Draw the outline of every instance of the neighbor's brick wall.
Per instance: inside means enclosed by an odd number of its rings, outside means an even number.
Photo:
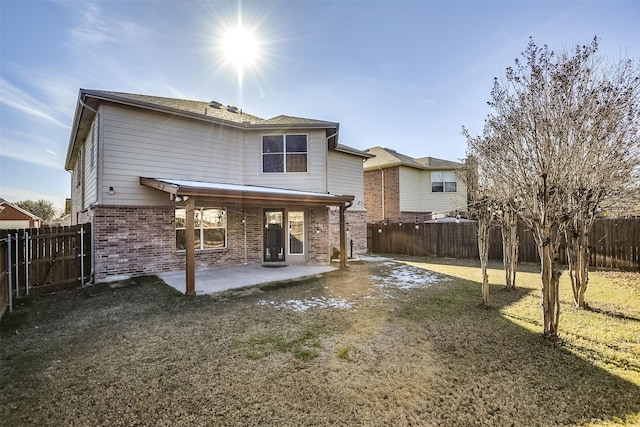
[[[365,253],[367,249],[366,211],[353,211],[347,210],[345,214],[345,219],[347,230],[346,242],[347,248],[347,254],[350,255],[350,241],[353,240],[353,250],[354,254],[359,253]],[[340,227],[339,208],[331,208],[329,212],[330,234],[330,244],[331,248],[340,249],[339,231]]]
[[[388,168],[381,170],[364,171],[364,183],[366,218],[366,222],[376,222],[381,221],[386,218],[395,222],[400,220],[399,179],[400,179],[399,166]],[[382,212],[383,203],[382,192],[383,171],[384,173],[384,216]]]
[[[175,222],[173,206],[155,207],[111,206],[97,206],[93,208],[94,220],[95,264],[95,281],[99,282],[111,277],[129,277],[185,269],[186,251],[175,251]],[[227,249],[196,250],[196,267],[211,267],[222,265],[262,262],[262,213],[260,209],[246,210],[246,253],[244,236],[243,209],[227,209]]]

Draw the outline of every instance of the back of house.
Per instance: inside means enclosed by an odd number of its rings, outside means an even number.
[[[134,94],[80,89],[65,166],[72,173],[71,198],[71,223],[91,223],[93,228],[94,281],[104,281],[182,269],[185,265],[185,245],[193,233],[196,265],[200,267],[267,262],[314,264],[328,263],[333,248],[339,246],[341,229],[357,251],[366,251],[366,226],[362,161],[372,155],[338,143],[339,123],[281,115],[267,120],[246,113],[242,109],[217,102],[193,101]],[[194,225],[189,226],[186,215],[189,202],[194,210]],[[345,221],[340,220],[340,211],[345,211]]]

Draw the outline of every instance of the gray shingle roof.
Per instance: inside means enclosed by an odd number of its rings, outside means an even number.
[[[141,104],[149,106],[158,106],[168,108],[174,110],[187,112],[204,116],[209,116],[218,118],[227,121],[241,123],[248,122],[253,124],[263,121],[262,118],[245,113],[239,108],[227,105],[217,102],[211,102],[188,100],[145,95],[107,91],[86,91],[95,95],[105,95],[106,97],[124,101],[129,100],[137,104]]]
[[[85,93],[122,102],[127,102],[151,108],[158,107],[165,109],[199,115],[203,117],[210,117],[244,125],[261,126],[294,126],[337,127],[337,123],[313,119],[281,115],[269,119],[265,119],[246,113],[240,108],[215,101],[209,102],[162,97],[127,93],[108,91],[84,90]]]
[[[375,147],[365,150],[376,157],[366,161],[363,166],[365,171],[381,168],[387,168],[397,166],[405,166],[417,169],[427,170],[448,169],[453,169],[461,167],[461,163],[440,159],[429,157],[425,157],[416,159],[406,155],[399,153],[392,149],[380,147]]]
[[[270,125],[325,125],[329,127],[337,125],[336,123],[319,120],[296,117],[283,115],[281,115],[268,119],[259,121],[259,124]]]

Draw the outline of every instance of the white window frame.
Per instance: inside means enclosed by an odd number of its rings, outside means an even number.
[[[431,187],[430,191],[433,193],[457,193],[457,177],[455,171],[431,171]],[[434,184],[442,184],[442,191],[434,191]],[[447,190],[447,184],[451,184],[451,183],[455,184],[455,191]]]
[[[306,248],[306,223],[306,215],[304,210],[292,210],[286,212],[287,218],[287,224],[288,240],[287,244],[288,248],[288,255],[304,255]],[[302,252],[295,252],[295,253],[291,251],[291,240],[294,235],[292,232],[292,227],[290,217],[292,213],[298,214],[302,214],[302,225],[301,236],[302,238],[300,242],[302,246]]]
[[[228,239],[228,232],[227,209],[224,207],[217,207],[203,206],[203,207],[194,207],[194,228],[199,231],[199,246],[194,249],[200,251],[220,250],[227,249]],[[222,247],[204,247],[204,230],[208,230],[211,229],[224,229],[224,243]],[[214,210],[212,209],[220,210],[222,213],[220,219],[221,226],[213,226],[205,227],[202,221],[198,221],[198,216],[202,217],[203,211],[208,210]],[[175,229],[176,233],[174,238],[176,251],[181,252],[187,249],[179,249],[177,246],[177,230],[185,230],[185,245],[186,243],[186,220],[184,227],[178,227],[177,214],[178,210],[182,210],[186,213],[186,207],[176,207],[174,213],[176,219],[175,223],[176,225]]]

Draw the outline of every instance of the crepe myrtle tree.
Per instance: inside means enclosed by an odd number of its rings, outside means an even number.
[[[505,287],[509,290],[514,290],[516,286],[516,278],[518,254],[519,243],[518,230],[518,206],[519,198],[515,197],[510,197],[501,201],[497,214],[500,225],[501,231],[503,250],[503,262],[505,274]]]
[[[622,61],[611,66],[596,56],[598,42],[596,37],[592,43],[556,53],[546,46],[539,47],[531,39],[521,59],[515,59],[515,67],[508,67],[503,80],[495,79],[489,106],[494,110],[486,118],[481,136],[468,136],[468,153],[476,158],[483,172],[492,176],[492,181],[503,187],[500,193],[517,196],[517,215],[533,232],[541,263],[543,330],[545,335],[556,336],[560,312],[559,297],[560,257],[559,248],[564,234],[586,236],[591,227],[593,214],[606,197],[622,191],[638,165],[638,88],[640,83],[637,64],[631,61]],[[583,239],[576,242],[574,246],[587,248]],[[574,287],[582,286],[583,281],[576,281]],[[586,268],[586,262],[573,264]]]
[[[482,165],[472,156],[468,156],[463,167],[458,172],[459,179],[465,183],[467,187],[468,201],[468,210],[471,217],[476,220],[477,242],[481,267],[482,283],[482,305],[486,307],[489,303],[488,259],[490,239],[490,230],[498,217],[499,213],[499,203],[493,198],[496,188],[491,175],[482,173],[481,169]],[[462,132],[467,132],[464,128]]]

